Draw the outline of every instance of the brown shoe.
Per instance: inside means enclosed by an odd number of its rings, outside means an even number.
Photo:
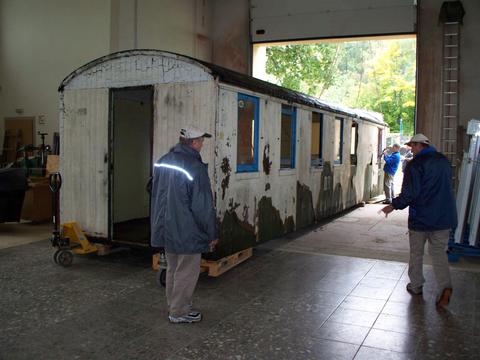
[[[450,298],[452,294],[453,290],[452,288],[445,288],[437,300],[436,305],[439,306],[446,306],[449,304]]]

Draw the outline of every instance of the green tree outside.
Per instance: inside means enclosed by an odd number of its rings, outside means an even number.
[[[277,79],[277,84],[324,100],[342,104],[354,108],[361,108],[382,113],[392,132],[399,132],[399,119],[403,120],[404,134],[412,134],[414,130],[416,54],[416,39],[397,39],[393,40],[365,41],[304,45],[271,46],[267,48],[266,72]]]

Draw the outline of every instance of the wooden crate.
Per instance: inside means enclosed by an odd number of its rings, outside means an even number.
[[[22,211],[21,218],[35,222],[52,221],[52,194],[47,179],[34,179],[36,180],[30,183],[30,188],[26,191]]]

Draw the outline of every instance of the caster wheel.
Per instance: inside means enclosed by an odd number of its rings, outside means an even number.
[[[161,287],[165,287],[166,285],[166,270],[164,269],[157,271],[156,277],[156,281],[159,286]]]
[[[54,259],[55,264],[58,264],[58,257],[59,253],[63,250],[59,249],[57,250],[56,250],[53,256],[53,261]]]
[[[56,259],[58,264],[64,267],[68,267],[72,265],[73,261],[73,254],[71,251],[67,250],[59,250]]]

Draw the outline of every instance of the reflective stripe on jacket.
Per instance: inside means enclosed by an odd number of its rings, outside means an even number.
[[[208,174],[207,165],[203,163],[200,154],[189,146],[178,144],[154,164],[151,197],[151,246],[156,247],[164,247],[167,252],[179,254],[190,254],[206,252],[211,241],[217,238],[216,229],[216,215],[214,207],[210,181]]]
[[[403,209],[409,205],[409,216],[408,225],[409,229],[417,231],[432,231],[449,229],[457,227],[457,220],[456,205],[452,187],[452,174],[450,165],[447,158],[433,147],[429,146],[417,154],[406,166],[400,195],[392,200],[392,206],[396,209]]]

